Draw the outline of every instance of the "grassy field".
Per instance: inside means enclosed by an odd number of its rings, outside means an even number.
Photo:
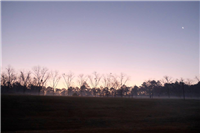
[[[85,132],[92,132],[96,133],[103,132],[116,133],[125,132],[129,133],[130,132],[178,132],[182,133],[187,132],[200,132],[200,100],[165,99],[143,99],[121,98],[108,98],[76,97],[30,96],[8,95],[1,95],[1,132],[20,132],[27,133],[31,132],[36,133],[40,133],[47,132],[51,133],[58,132],[62,133],[67,132],[74,133]]]

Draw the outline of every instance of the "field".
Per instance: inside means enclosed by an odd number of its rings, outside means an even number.
[[[171,132],[178,132],[182,133],[187,132],[200,132],[200,100],[189,99],[185,100],[179,99],[145,99],[123,98],[80,97],[38,96],[7,95],[1,95],[1,132],[9,132],[30,133],[28,132],[37,133],[41,133],[45,132],[54,133],[74,133],[85,132],[83,133],[92,132],[96,133],[105,132],[114,133],[127,132],[125,133],[134,132],[160,132],[164,133]]]

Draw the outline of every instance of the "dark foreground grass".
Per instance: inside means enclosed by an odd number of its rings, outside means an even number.
[[[28,96],[6,95],[1,95],[1,128],[2,132],[31,132],[40,133],[47,132],[52,133],[56,132],[65,133],[65,132],[76,133],[82,132],[86,133],[95,132],[93,133],[106,132],[112,133],[128,132],[126,133],[133,132],[178,132],[182,133],[187,132],[200,132],[200,100],[161,99],[149,99],[115,98],[102,98],[80,97],[64,97],[42,96]]]

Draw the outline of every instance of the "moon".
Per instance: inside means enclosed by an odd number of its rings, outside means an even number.
[[[181,28],[184,29],[184,27]]]

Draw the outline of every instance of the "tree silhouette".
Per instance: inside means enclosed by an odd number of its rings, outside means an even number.
[[[68,90],[68,91],[72,92],[71,91],[72,88],[69,88],[73,86],[71,86],[72,84],[72,80],[73,80],[75,76],[74,77],[74,73],[70,72],[67,74],[63,73],[62,77],[63,75],[63,77]],[[70,89],[70,90],[69,91],[69,89]],[[69,93],[68,94],[69,96]]]
[[[172,81],[172,78],[168,76],[164,76],[164,78],[162,81],[163,85],[159,80],[149,80],[144,82],[139,86],[135,86],[132,88],[125,83],[129,80],[129,77],[122,73],[118,76],[111,73],[103,76],[95,71],[92,75],[87,76],[80,74],[77,78],[77,86],[72,86],[72,82],[75,77],[73,73],[64,74],[62,75],[65,81],[65,85],[67,86],[67,89],[65,88],[60,89],[56,88],[60,79],[58,72],[56,71],[49,73],[48,69],[44,67],[37,66],[33,67],[32,72],[28,71],[19,71],[17,74],[12,67],[8,66],[1,74],[1,93],[19,93],[21,94],[26,92],[28,94],[39,94],[46,91],[48,95],[54,95],[54,91],[60,93],[58,94],[65,95],[67,92],[69,97],[76,93],[77,96],[116,96],[124,97],[131,96],[148,96],[151,98],[158,96],[158,97],[163,96],[168,96],[169,98],[173,96],[179,97],[185,99],[188,97],[194,97],[192,98],[200,97],[200,83],[197,77],[194,78],[199,82],[195,84],[191,82],[193,81],[189,79],[185,80],[181,79]],[[47,84],[47,80],[50,86],[46,88]],[[87,82],[85,82],[89,79],[90,87]]]
[[[46,83],[50,76],[48,72],[48,69],[45,67],[41,68],[40,66],[35,66],[34,68],[33,66],[34,81],[35,82],[37,87],[36,88],[38,91],[38,95],[42,89],[42,88]]]
[[[169,99],[170,97],[170,89],[172,81],[172,78],[168,76],[164,76],[164,81],[163,79],[164,85],[167,89],[168,97]]]
[[[97,86],[98,86],[101,79],[101,75],[96,72],[92,73],[94,74],[88,76],[88,78],[90,82],[91,87],[93,88],[97,88]]]
[[[139,87],[135,85],[132,89],[131,94],[133,98],[133,96],[134,94],[136,98],[137,96],[137,94]]]
[[[15,74],[14,69],[10,66],[9,66],[6,68],[7,72],[7,84],[9,89],[11,89],[13,86],[13,84],[17,78]]]
[[[53,95],[54,95],[56,87],[57,86],[59,81],[61,77],[59,75],[58,71],[51,71],[50,75],[52,87],[53,89]]]
[[[185,100],[185,92],[184,81],[182,77],[180,80],[180,82],[182,90],[183,99]]]
[[[74,73],[70,72],[67,74],[63,73],[63,77],[67,86],[67,88],[71,87],[72,83],[72,81],[74,78],[75,77]]]
[[[25,93],[25,91],[26,91],[28,87],[31,82],[30,79],[31,79],[30,74],[31,76],[31,72],[29,70],[28,72],[20,71],[19,82],[21,85],[22,87],[23,85],[23,93]]]

